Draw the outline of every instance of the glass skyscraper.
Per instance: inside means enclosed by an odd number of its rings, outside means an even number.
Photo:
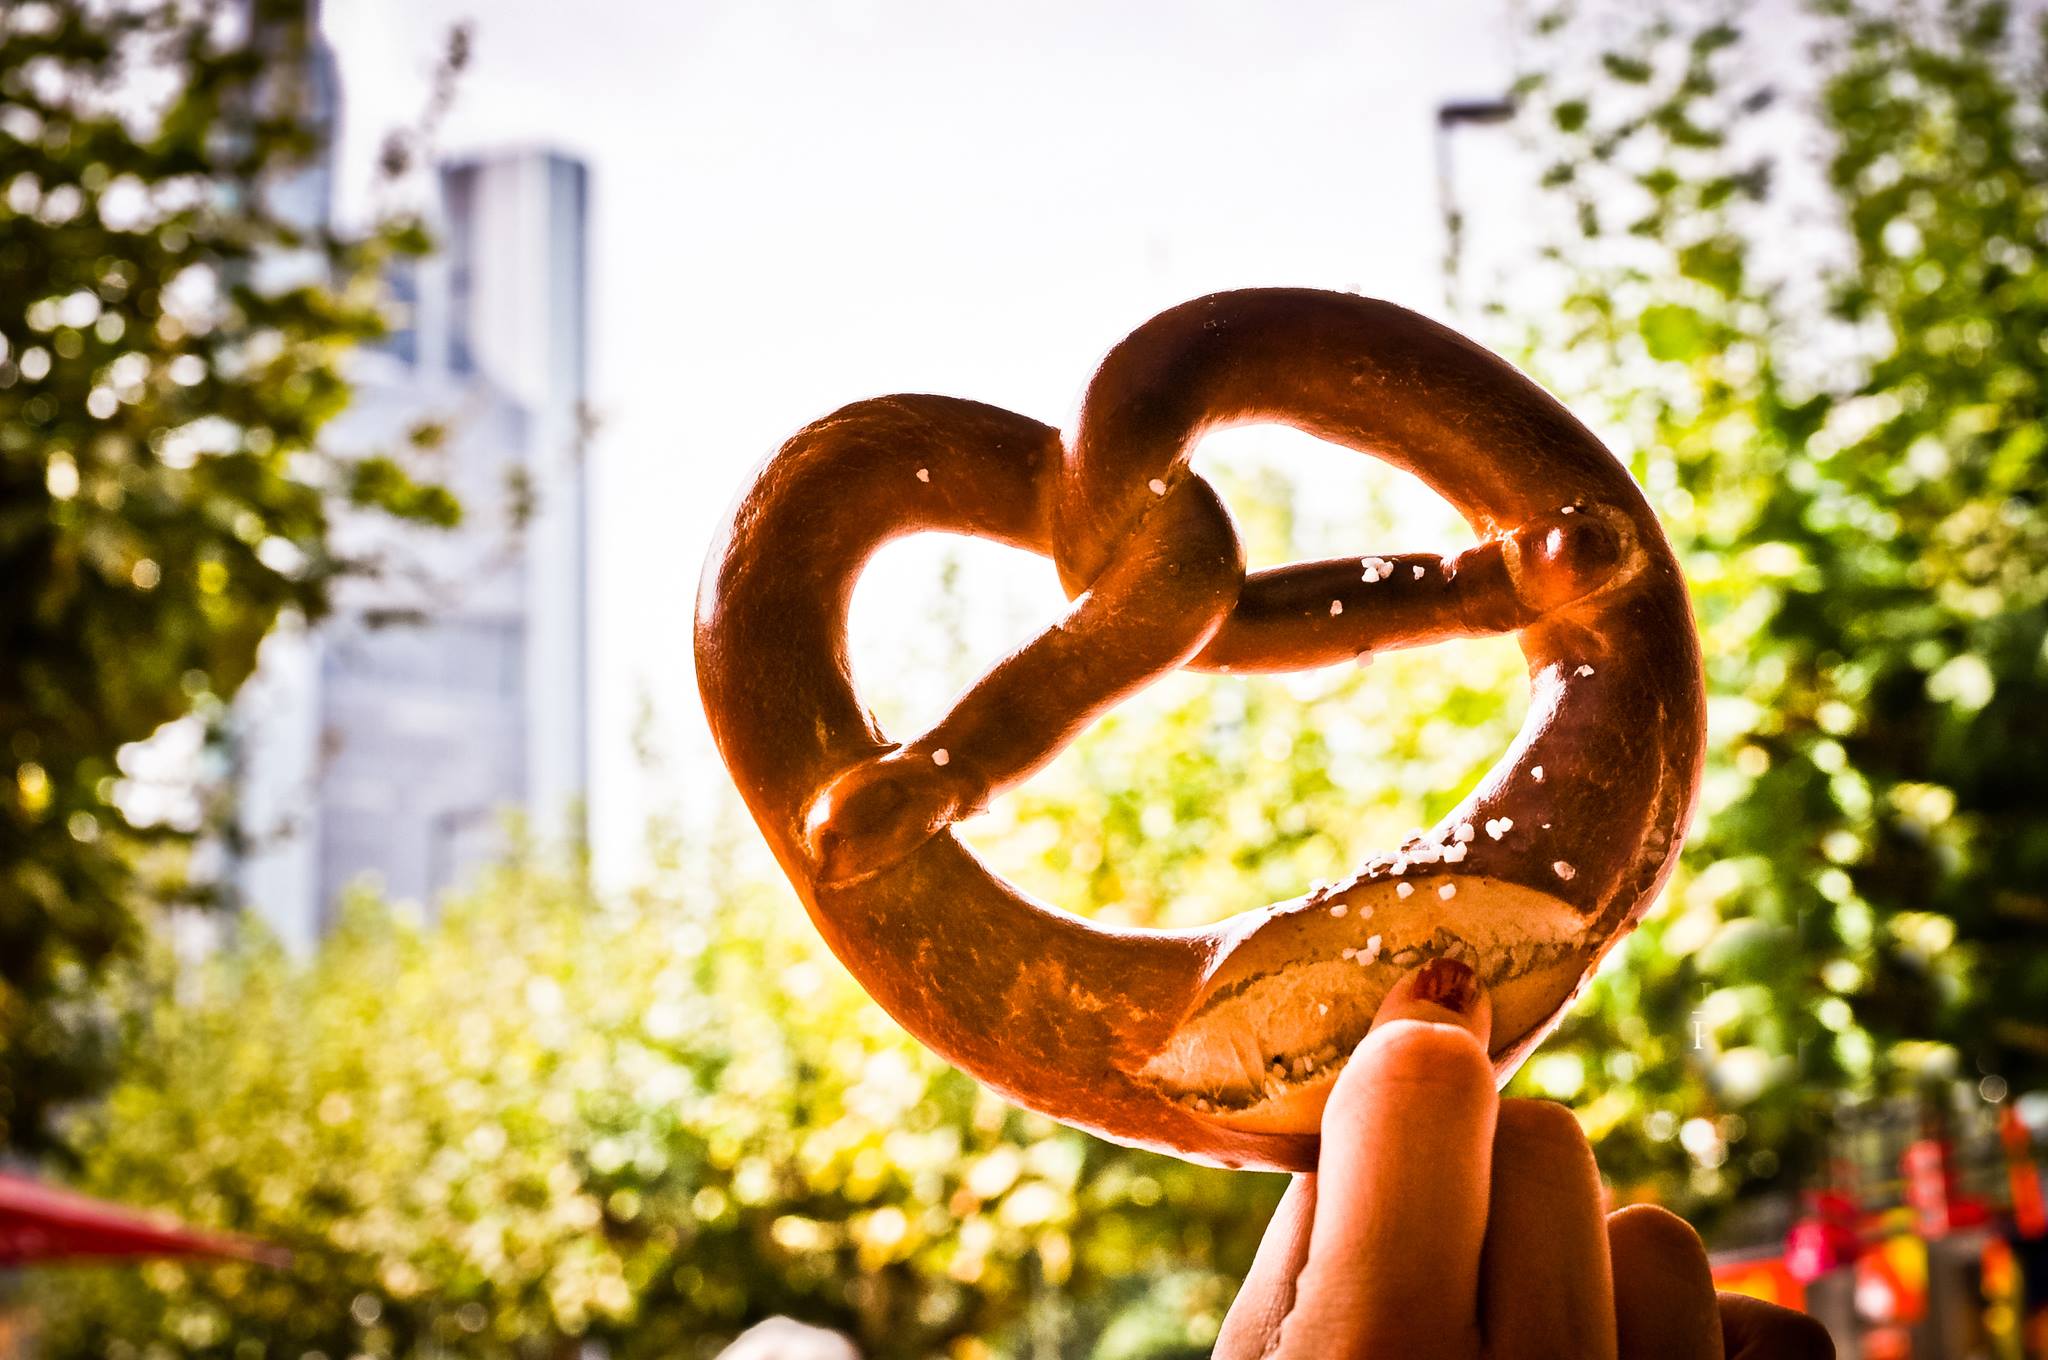
[[[388,896],[429,903],[503,848],[507,817],[519,816],[544,840],[580,836],[587,763],[585,464],[587,169],[554,151],[521,151],[455,161],[437,167],[436,252],[392,281],[405,318],[387,342],[356,356],[354,403],[329,429],[328,443],[340,452],[391,449],[424,425],[447,431],[426,472],[451,487],[465,507],[462,527],[445,533],[349,515],[336,527],[337,550],[375,563],[374,573],[345,582],[332,615],[313,627],[283,627],[267,641],[258,671],[235,702],[234,734],[237,831],[231,877],[237,897],[295,948],[304,949],[331,923],[338,896],[355,882],[373,880]],[[290,187],[326,211],[325,169],[316,184]],[[335,91],[330,69],[315,90]]]

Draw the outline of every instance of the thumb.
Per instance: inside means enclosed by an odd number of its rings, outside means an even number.
[[[1488,1042],[1491,1008],[1470,964],[1438,957],[1390,989],[1369,1032],[1337,1079],[1323,1119],[1314,1222],[1285,1335],[1289,1355],[1397,1355],[1417,1360],[1478,1354],[1478,1277],[1490,1188],[1492,1144],[1498,1104]]]

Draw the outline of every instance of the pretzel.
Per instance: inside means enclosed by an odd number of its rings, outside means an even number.
[[[709,555],[696,618],[698,683],[716,742],[759,826],[827,943],[880,1004],[921,1041],[1008,1098],[1112,1139],[1224,1165],[1299,1170],[1315,1165],[1317,1120],[1331,1084],[1392,982],[1421,959],[1444,954],[1472,961],[1493,997],[1495,1069],[1504,1082],[1651,901],[1668,874],[1697,793],[1705,731],[1701,660],[1680,571],[1653,512],[1618,461],[1556,401],[1497,356],[1417,314],[1349,294],[1274,288],[1221,293],[1167,310],[1115,346],[1088,386],[1074,438],[1001,408],[941,396],[901,395],[854,403],[796,433],[758,472]],[[1516,630],[1531,671],[1531,705],[1518,739],[1454,811],[1341,882],[1192,931],[1108,928],[1032,900],[979,862],[949,828],[1037,770],[1114,703],[1178,666],[1238,674],[1346,663],[1380,650]],[[881,732],[853,691],[844,618],[862,564],[886,540],[924,530],[977,535],[1051,557],[1072,603],[1063,618],[988,671],[926,732],[898,743]],[[1247,573],[1229,511],[1187,458],[1204,431],[1251,420],[1287,424],[1410,470],[1462,512],[1482,542],[1459,555],[1362,556]]]

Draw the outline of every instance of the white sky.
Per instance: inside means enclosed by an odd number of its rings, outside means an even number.
[[[964,395],[1064,423],[1096,359],[1156,310],[1215,289],[1277,283],[1356,289],[1442,316],[1432,115],[1444,98],[1500,95],[1512,76],[1508,0],[1364,0],[963,3],[959,0],[579,0],[327,0],[325,23],[342,65],[348,161],[358,177],[383,130],[413,118],[443,32],[458,20],[474,21],[474,59],[441,140],[447,152],[547,144],[592,166],[592,397],[605,427],[593,459],[593,819],[601,862],[631,858],[644,818],[711,779],[689,664],[690,616],[705,543],[749,468],[801,424],[847,401],[896,390]],[[1463,134],[1459,178],[1469,213],[1483,219],[1499,133]],[[651,696],[672,761],[663,781],[637,768],[630,739],[641,693]],[[1425,547],[1418,543],[1351,545],[1351,551]]]

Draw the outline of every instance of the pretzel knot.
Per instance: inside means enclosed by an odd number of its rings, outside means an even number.
[[[1072,442],[1025,416],[949,397],[897,396],[852,405],[798,433],[761,470],[711,555],[698,610],[698,678],[715,737],[755,817],[827,941],[875,997],[925,1043],[1016,1100],[1113,1137],[1218,1162],[1300,1169],[1313,1165],[1315,1121],[1331,1081],[1400,969],[1437,953],[1468,957],[1494,993],[1496,1066],[1503,1079],[1543,1035],[1601,956],[1636,921],[1666,877],[1697,790],[1705,718],[1697,642],[1676,564],[1648,505],[1615,459],[1555,401],[1490,353],[1408,311],[1346,294],[1255,289],[1203,298],[1157,316],[1111,351],[1089,386]],[[1110,931],[1033,902],[981,865],[947,829],[1043,765],[1119,700],[1173,669],[1268,673],[1348,662],[1381,650],[1516,630],[1531,667],[1532,703],[1519,740],[1455,811],[1340,884],[1193,932]],[[1072,601],[1064,617],[984,674],[929,730],[898,744],[879,733],[854,694],[845,654],[845,609],[862,564],[888,538],[927,529],[976,534],[1050,556]],[[1248,574],[1229,510],[1187,459],[1206,430],[1247,421],[1284,422],[1417,474],[1467,517],[1482,541],[1459,555],[1363,555]]]

